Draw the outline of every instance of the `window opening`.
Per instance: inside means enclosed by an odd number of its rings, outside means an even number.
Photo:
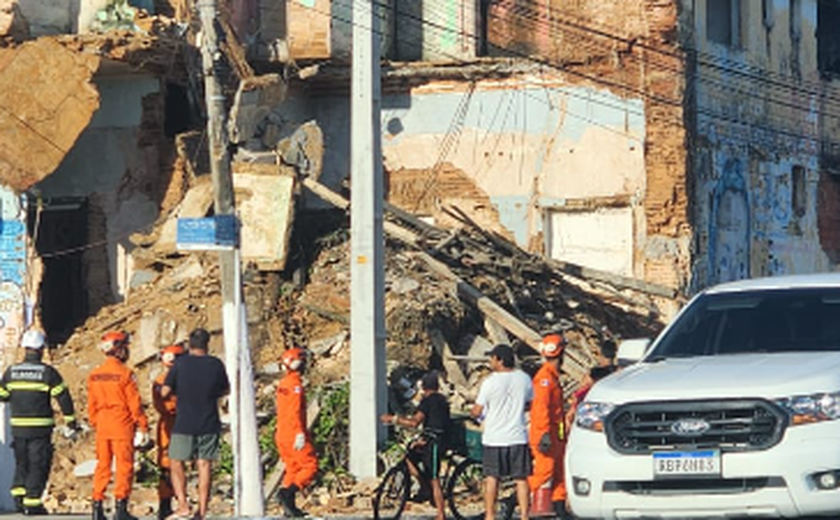
[[[818,68],[823,77],[840,77],[840,29],[840,3],[835,0],[820,0],[818,4],[817,39]]]
[[[740,46],[740,4],[739,0],[707,0],[706,24],[707,28],[707,40],[729,46],[734,48]]]

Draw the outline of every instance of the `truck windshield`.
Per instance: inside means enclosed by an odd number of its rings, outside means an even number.
[[[772,353],[840,351],[840,289],[810,288],[796,290],[788,289],[702,295],[677,320],[658,344],[647,360],[656,361],[668,358],[753,353]]]

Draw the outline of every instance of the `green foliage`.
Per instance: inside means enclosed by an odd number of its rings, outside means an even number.
[[[234,457],[230,442],[225,438],[220,439],[219,454],[219,458],[216,464],[214,464],[214,477],[218,477],[222,475],[228,475],[233,477],[234,469]]]
[[[319,455],[319,466],[322,473],[347,474],[349,464],[349,382],[345,381],[337,384],[320,388],[316,396],[320,404],[320,412],[311,432],[316,451]]]
[[[276,415],[269,422],[260,428],[258,439],[260,452],[263,462],[263,472],[267,475],[276,464],[279,457],[274,439],[274,435],[276,428]]]

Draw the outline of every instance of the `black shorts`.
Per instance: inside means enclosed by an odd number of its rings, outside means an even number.
[[[483,456],[482,464],[485,477],[510,477],[514,479],[523,479],[528,477],[532,473],[531,451],[527,444],[507,446],[483,446]]]
[[[438,479],[440,470],[442,449],[439,441],[433,440],[426,440],[425,444],[415,446],[409,451],[408,456],[411,461],[418,469],[424,479]]]

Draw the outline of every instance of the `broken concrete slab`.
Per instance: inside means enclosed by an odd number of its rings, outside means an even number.
[[[52,173],[59,165],[90,121],[93,114],[99,107],[99,95],[90,80],[101,61],[97,56],[72,52],[50,39],[39,39],[12,49],[0,49],[0,181],[18,191],[23,191]]]
[[[229,130],[231,142],[236,143],[244,142],[257,135],[260,125],[273,109],[282,103],[286,99],[288,87],[278,74],[268,74],[259,77],[247,78],[240,82],[230,113]],[[272,149],[277,141],[269,145]]]
[[[265,165],[234,163],[232,166],[236,208],[241,220],[241,244],[243,261],[255,263],[258,269],[266,271],[281,271],[285,266],[294,215],[294,200],[295,180],[292,176],[281,175],[277,165]]]

